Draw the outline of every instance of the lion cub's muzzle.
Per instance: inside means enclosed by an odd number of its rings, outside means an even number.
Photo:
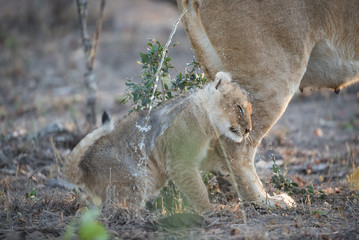
[[[250,127],[244,127],[243,129],[239,128],[229,127],[229,131],[235,135],[237,137],[246,138],[252,130],[252,128]]]

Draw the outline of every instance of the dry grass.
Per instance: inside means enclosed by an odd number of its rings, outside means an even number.
[[[161,215],[161,211],[152,211],[129,208],[113,199],[104,205],[99,219],[105,226],[112,237],[117,237],[121,239],[141,239],[191,238],[202,239],[206,238],[261,239],[281,239],[285,238],[296,239],[310,238],[333,239],[355,238],[358,234],[359,212],[359,195],[348,188],[332,182],[327,182],[323,185],[323,190],[327,192],[326,198],[322,199],[318,196],[312,196],[294,209],[287,210],[275,208],[261,208],[249,203],[239,203],[225,200],[223,193],[214,192],[212,197],[214,201],[221,202],[214,211],[203,215],[199,215],[192,211],[187,211]],[[33,143],[33,139],[13,139],[7,143],[11,145],[11,141],[16,141],[18,147],[12,149],[17,168],[14,172],[2,171],[0,186],[0,237],[7,239],[20,239],[25,236],[35,236],[39,239],[60,238],[64,233],[71,221],[79,221],[85,206],[85,201],[81,199],[80,195],[60,184],[49,184],[49,178],[61,178],[61,168],[58,176],[53,146],[48,137],[38,137],[37,143]],[[57,155],[61,155],[63,142],[55,142],[59,138],[55,134],[53,144],[58,146]],[[3,149],[7,154],[8,147]],[[66,139],[72,139],[69,135]],[[297,200],[302,199],[297,196]]]

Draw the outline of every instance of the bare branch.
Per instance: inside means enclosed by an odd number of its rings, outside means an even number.
[[[88,16],[87,0],[76,0],[77,7],[78,11],[81,30],[82,43],[83,45],[86,58],[86,64],[87,70],[85,74],[85,83],[87,90],[86,115],[87,127],[87,131],[93,129],[96,124],[96,115],[95,111],[96,101],[96,94],[97,88],[95,78],[93,71],[94,67],[94,62],[97,55],[98,45],[99,39],[102,29],[102,25],[103,21],[105,4],[106,0],[101,0],[100,12],[98,17],[96,30],[93,36],[92,43],[89,37],[87,31],[87,14]]]
[[[104,16],[104,11],[106,0],[101,0],[101,4],[99,16],[97,23],[97,25],[96,30],[93,36],[93,42],[92,40],[93,45],[91,51],[91,53],[89,57],[89,68],[92,69],[94,64],[94,61],[96,57],[98,48],[99,37],[101,33],[102,29],[103,18]]]
[[[92,46],[91,47],[91,42],[87,32],[87,21],[88,11],[87,4],[87,0],[76,0],[77,10],[78,10],[79,20],[81,32],[82,42],[86,56],[87,56]]]

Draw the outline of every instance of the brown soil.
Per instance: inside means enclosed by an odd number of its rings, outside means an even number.
[[[83,79],[85,68],[83,50],[81,46],[75,6],[73,1],[48,1],[21,0],[3,2],[0,11],[0,212],[0,239],[61,239],[69,224],[81,218],[85,201],[73,190],[73,186],[62,181],[62,161],[84,134],[84,120],[85,93]],[[337,95],[328,91],[298,93],[289,105],[286,112],[264,140],[256,158],[257,168],[268,190],[275,191],[268,185],[273,174],[272,166],[274,157],[282,172],[303,188],[312,184],[317,194],[294,195],[299,207],[289,210],[274,208],[260,208],[249,203],[239,203],[226,199],[226,194],[211,191],[211,199],[220,203],[215,211],[202,215],[184,212],[169,216],[146,210],[137,210],[120,207],[113,203],[104,207],[98,220],[102,221],[113,239],[236,239],[240,238],[257,239],[357,239],[359,235],[359,196],[353,185],[355,179],[350,178],[359,165],[359,86],[352,86]],[[103,110],[109,111],[114,118],[120,118],[130,108],[116,102],[117,95],[124,92],[126,78],[137,79],[140,72],[139,53],[146,51],[147,38],[155,38],[165,43],[178,14],[173,4],[164,1],[123,0],[108,2],[103,33],[100,40],[99,53],[96,63],[96,74],[98,86],[98,120]],[[169,54],[179,71],[183,71],[186,63],[192,61],[193,53],[183,28],[180,26],[173,41],[181,43],[176,47],[170,49]],[[91,32],[95,23],[97,8],[95,1],[89,1]],[[325,199],[320,198],[319,190],[325,193]],[[30,194],[36,188],[36,194]]]

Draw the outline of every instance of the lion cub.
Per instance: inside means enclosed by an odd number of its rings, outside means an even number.
[[[231,80],[229,73],[218,72],[214,81],[208,84],[202,89],[188,96],[174,99],[153,110],[148,121],[148,127],[144,128],[147,111],[135,112],[115,123],[111,121],[107,114],[103,114],[103,125],[86,136],[80,142],[69,155],[64,166],[65,177],[71,182],[84,186],[91,193],[106,200],[106,189],[109,185],[114,189],[116,196],[120,201],[126,200],[127,204],[142,204],[150,197],[157,193],[170,179],[174,180],[179,189],[187,195],[196,208],[202,211],[211,209],[207,191],[200,174],[200,170],[215,171],[227,171],[227,166],[224,160],[218,141],[219,137],[224,138],[226,143],[240,142],[247,137],[252,128],[251,121],[251,106],[246,93],[239,85]]]

